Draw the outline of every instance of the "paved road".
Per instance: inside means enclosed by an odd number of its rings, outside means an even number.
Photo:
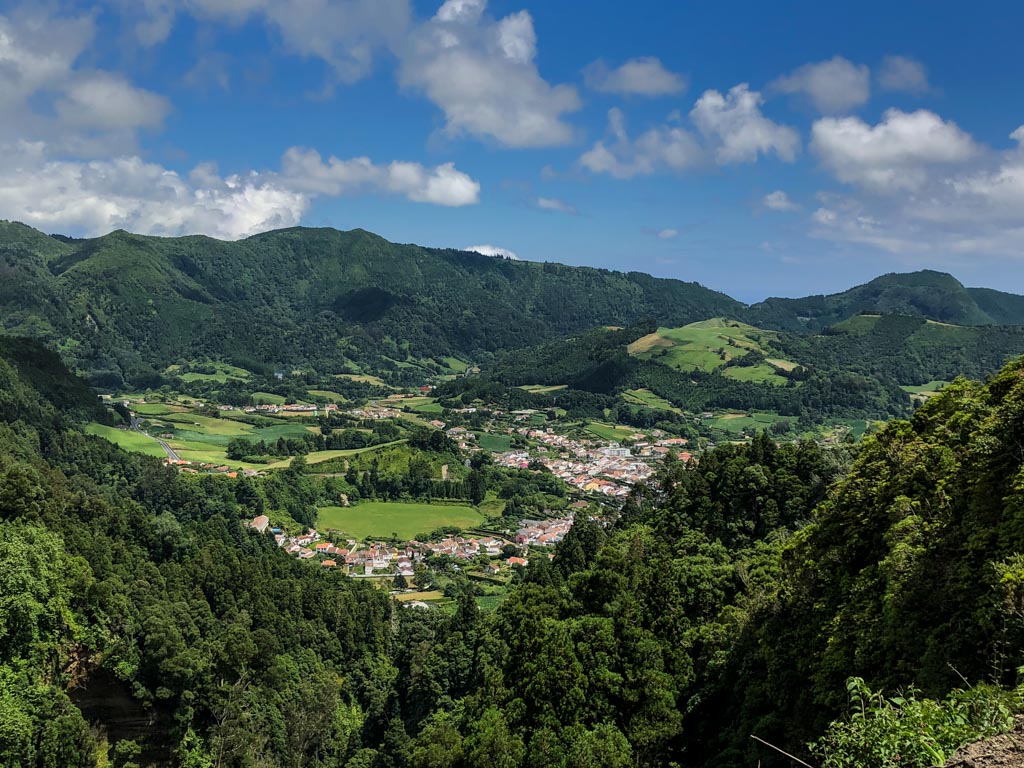
[[[166,453],[168,458],[173,461],[181,461],[180,457],[176,453],[164,440],[145,433],[141,428],[141,421],[134,412],[131,412],[131,429],[147,436],[159,443]]]

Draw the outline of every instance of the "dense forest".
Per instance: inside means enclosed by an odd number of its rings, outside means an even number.
[[[1020,704],[1016,675],[1024,660],[1024,531],[1020,485],[1024,462],[1024,363],[1012,363],[986,383],[959,380],[903,421],[895,421],[861,445],[825,450],[812,443],[777,445],[763,435],[747,445],[723,446],[690,465],[671,460],[650,487],[637,487],[611,522],[578,521],[550,561],[534,557],[520,584],[496,611],[482,614],[467,587],[454,613],[398,607],[382,590],[291,558],[242,523],[258,509],[302,509],[312,492],[301,463],[261,479],[188,476],[80,433],[80,418],[97,418],[96,400],[86,387],[63,371],[57,357],[28,341],[6,340],[0,348],[0,724],[0,765],[21,767],[128,766],[554,766],[783,765],[789,763],[751,735],[824,765],[931,765],[962,741],[1006,727]]]

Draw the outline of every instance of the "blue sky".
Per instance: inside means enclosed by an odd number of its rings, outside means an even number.
[[[463,0],[118,0],[80,2],[0,1],[0,215],[55,232],[89,236],[120,228],[161,235],[199,232],[228,239],[291,224],[370,229],[392,240],[438,246],[490,246],[532,260],[585,264],[698,281],[744,300],[840,290],[884,272],[929,267],[951,271],[965,282],[1024,293],[1024,69],[1018,42],[1024,8],[1011,3],[860,3],[518,2]]]

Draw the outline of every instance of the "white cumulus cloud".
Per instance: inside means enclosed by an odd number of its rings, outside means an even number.
[[[134,147],[137,129],[160,127],[170,110],[169,102],[161,96],[133,85],[120,75],[78,64],[94,41],[95,27],[92,16],[63,16],[50,14],[46,5],[24,6],[6,15],[0,14],[0,128],[0,141],[31,139],[71,153],[101,155],[113,149],[123,151]]]
[[[865,65],[857,65],[838,55],[829,60],[803,65],[788,75],[779,78],[770,85],[771,89],[780,93],[805,95],[820,112],[827,114],[843,113],[868,101],[870,94],[870,69]]]
[[[915,189],[925,184],[929,166],[961,163],[977,155],[980,150],[971,137],[951,121],[945,121],[932,112],[923,109],[910,113],[895,109],[884,112],[882,121],[873,126],[856,117],[820,119],[813,124],[811,148],[824,166],[833,172],[840,181],[861,185],[880,190]]]
[[[536,36],[531,15],[524,10],[496,21],[486,17],[484,1],[448,0],[431,20],[418,28],[400,52],[400,80],[404,86],[422,92],[443,111],[446,119],[445,132],[451,136],[468,135],[492,140],[507,147],[539,147],[566,144],[572,140],[575,132],[563,117],[579,109],[581,104],[576,88],[565,84],[551,85],[541,77],[536,65]]]
[[[882,196],[871,185],[855,188],[850,195],[821,194],[822,206],[812,216],[812,235],[832,240],[869,245],[900,256],[909,262],[932,266],[938,263],[956,263],[979,257],[1019,258],[1024,237],[1024,129],[1024,125],[1010,134],[1018,146],[999,152],[959,139],[959,153],[935,152],[928,156],[955,160],[913,171],[917,180],[913,186],[887,186]]]
[[[101,235],[118,228],[149,234],[170,235],[201,233],[234,240],[266,229],[296,225],[309,204],[308,196],[256,175],[220,177],[208,169],[199,174],[202,184],[135,156],[83,162],[48,159],[43,144],[24,144],[5,148],[0,166],[0,209],[4,216],[46,230]]]
[[[400,194],[415,202],[424,202],[453,207],[475,204],[479,201],[480,183],[448,163],[431,168],[412,162],[395,162],[385,165],[374,164],[369,158],[362,157],[345,160],[331,157],[325,162],[316,150],[294,147],[286,151],[282,161],[281,178],[289,188],[313,194],[342,195],[368,191],[376,191]]]
[[[654,57],[642,57],[629,60],[613,70],[602,60],[598,60],[584,68],[584,76],[587,86],[595,91],[625,95],[636,95],[653,97],[681,93],[687,88],[686,78],[665,68],[659,59]]]
[[[793,161],[800,148],[800,137],[793,128],[772,121],[761,112],[762,96],[741,83],[724,94],[714,90],[704,92],[688,115],[699,131],[703,141],[683,124],[683,117],[675,110],[665,123],[651,128],[633,140],[626,131],[624,113],[616,107],[608,111],[608,138],[598,141],[580,157],[579,165],[594,173],[603,173],[622,179],[665,172],[678,173],[692,169],[713,160],[720,165],[756,162],[759,156],[772,153],[785,161]]]
[[[479,184],[447,163],[430,169],[417,163],[397,162],[377,166],[366,158],[322,160],[316,151],[291,147],[282,158],[281,170],[221,176],[213,165],[201,164],[186,176],[132,154],[100,160],[55,160],[43,142],[20,142],[0,147],[0,215],[44,229],[97,235],[121,228],[145,234],[176,235],[199,233],[225,239],[238,239],[264,230],[297,225],[315,197],[374,192],[398,194],[412,201],[448,206],[470,205],[478,201]]]
[[[481,244],[483,245],[467,246],[461,250],[475,252],[484,256],[506,258],[513,260],[519,260],[519,256],[514,251],[489,244]]]
[[[741,84],[732,88],[724,95],[714,90],[708,90],[699,98],[690,114],[691,119],[705,137],[712,143],[716,159],[721,164],[745,162],[755,162],[760,154],[774,153],[784,161],[792,162],[800,148],[799,135],[794,129],[774,122],[763,115],[760,110],[763,100],[759,92],[749,90],[748,84]]]
[[[620,109],[614,108],[609,111],[609,132],[613,138],[610,142],[599,141],[580,157],[580,165],[594,173],[605,173],[620,179],[624,179],[661,172],[682,172],[700,164],[705,155],[697,139],[688,131],[678,126],[666,125],[650,129],[632,141],[626,132],[624,116]]]
[[[112,129],[160,126],[170,109],[166,98],[133,86],[120,76],[104,73],[90,73],[74,77],[66,86],[63,97],[58,100],[55,107],[60,118],[67,123]]]
[[[661,230],[657,233],[657,237],[662,240],[668,240],[676,238],[679,234],[678,230],[671,228],[666,228]]]

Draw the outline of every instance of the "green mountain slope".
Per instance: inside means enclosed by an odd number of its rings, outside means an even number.
[[[631,356],[644,360],[652,360],[682,372],[702,371],[708,373],[719,371],[726,377],[741,381],[782,385],[787,380],[778,373],[793,370],[798,364],[780,358],[777,346],[778,332],[764,330],[736,321],[723,318],[716,318],[673,329],[664,327],[631,343],[627,349]]]
[[[798,299],[772,298],[751,306],[747,313],[747,319],[757,325],[800,332],[815,331],[861,314],[890,314],[922,316],[933,320],[961,325],[980,325],[1024,322],[1024,312],[1017,314],[1011,310],[997,312],[998,319],[981,308],[973,293],[951,275],[930,270],[916,272],[887,274],[838,294],[812,296]],[[983,302],[991,309],[997,303],[985,296]]]
[[[8,278],[0,289],[3,330],[39,337],[61,350],[67,360],[102,384],[114,385],[122,379],[139,381],[177,360],[211,358],[228,360],[259,371],[271,366],[304,364],[335,371],[380,367],[392,361],[512,348],[604,324],[624,325],[652,315],[676,325],[743,310],[740,303],[696,284],[597,269],[502,260],[471,253],[392,244],[369,232],[298,228],[265,233],[236,243],[202,237],[154,238],[119,232],[91,240],[53,239],[19,224],[0,223],[0,265]]]
[[[0,330],[42,340],[97,386],[156,385],[170,365],[195,361],[220,360],[264,376],[281,369],[312,368],[322,373],[389,374],[417,384],[425,375],[418,363],[453,356],[484,362],[497,354],[500,368],[517,368],[524,376],[502,376],[523,383],[578,384],[585,391],[611,392],[629,386],[647,387],[680,406],[720,401],[730,407],[769,406],[782,399],[787,410],[801,410],[791,392],[763,393],[764,384],[783,390],[801,385],[808,378],[797,367],[828,376],[840,372],[879,378],[886,390],[938,379],[987,375],[1024,347],[1016,322],[1024,323],[1024,298],[986,289],[967,289],[950,275],[932,271],[886,275],[837,295],[769,300],[749,307],[697,284],[592,268],[502,260],[465,252],[394,244],[365,231],[291,228],[228,243],[205,237],[155,238],[119,232],[87,240],[48,236],[22,224],[0,222]],[[596,327],[651,325],[615,348],[633,345],[598,365],[589,349],[568,351]],[[501,353],[529,348],[525,363],[504,358]],[[718,394],[710,399],[682,394],[693,386]],[[947,324],[934,327],[906,320],[915,317]],[[638,368],[646,371],[642,381],[629,381]],[[870,321],[868,314],[903,320]],[[859,391],[862,384],[852,381],[844,390]],[[864,404],[890,399],[878,394]]]
[[[631,391],[646,389],[675,408],[699,412],[708,408],[761,409],[803,418],[806,424],[829,418],[888,418],[909,413],[912,403],[906,390],[937,381],[951,381],[959,376],[986,378],[1015,356],[1024,354],[1024,326],[961,326],[927,320],[919,316],[859,315],[812,335],[762,329],[734,320],[718,318],[673,328],[640,325],[620,330],[596,330],[494,357],[493,363],[484,366],[483,379],[514,387],[527,384],[566,385],[568,390],[552,394],[549,399],[566,407],[585,405],[609,408],[615,404],[607,398],[619,397],[635,406]],[[460,396],[475,384],[460,379],[443,388],[444,393]],[[582,399],[578,393],[591,393],[607,399],[597,401]],[[630,420],[620,408],[620,417]]]
[[[1024,296],[1008,293],[987,288],[967,288],[968,292],[980,309],[988,315],[996,324],[1013,325],[1024,324]]]

